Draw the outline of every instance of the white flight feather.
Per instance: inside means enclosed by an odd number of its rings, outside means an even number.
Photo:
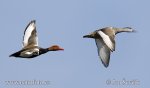
[[[28,43],[29,37],[30,39],[31,34],[35,27],[35,23],[31,23],[26,30],[24,35],[23,46],[26,46]],[[36,39],[37,41],[37,38]]]
[[[113,44],[108,35],[107,35],[101,31],[98,31],[99,34],[102,38],[105,44],[113,51],[114,47],[113,48]]]

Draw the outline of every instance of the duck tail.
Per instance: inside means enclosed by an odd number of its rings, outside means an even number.
[[[14,53],[8,56],[11,57],[19,57],[20,53],[19,52],[15,52],[17,53]]]

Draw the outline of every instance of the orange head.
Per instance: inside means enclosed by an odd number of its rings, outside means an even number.
[[[49,51],[54,51],[63,50],[65,50],[57,45],[54,45],[48,48]]]

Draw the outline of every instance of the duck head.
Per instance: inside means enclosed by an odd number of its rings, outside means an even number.
[[[65,50],[57,45],[54,45],[48,48],[49,51],[54,51]]]
[[[121,29],[128,30],[130,32],[137,32],[137,31],[130,27],[125,27]]]

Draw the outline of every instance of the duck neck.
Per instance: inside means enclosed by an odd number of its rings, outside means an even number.
[[[49,51],[48,48],[40,48],[40,50],[39,54],[43,54],[48,52]]]

